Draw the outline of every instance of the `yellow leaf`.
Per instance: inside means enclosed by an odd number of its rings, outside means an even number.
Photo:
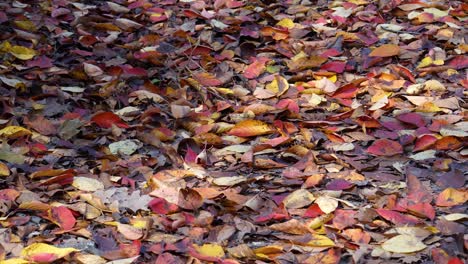
[[[287,18],[283,18],[283,19],[279,21],[276,25],[279,26],[290,29],[294,28],[295,24],[292,19]]]
[[[245,120],[238,123],[227,133],[231,135],[242,137],[256,136],[260,135],[269,134],[273,133],[275,130],[269,125],[261,121],[257,120],[253,120],[249,119],[250,120]]]
[[[416,252],[422,250],[426,248],[426,247],[427,246],[414,236],[405,234],[403,234],[394,237],[386,241],[382,244],[382,248],[387,251],[397,253],[409,253]]]
[[[11,46],[10,42],[6,41],[4,43],[3,41],[0,45],[0,51],[3,52],[9,52],[11,50],[12,44]]]
[[[16,138],[27,135],[31,135],[32,133],[31,131],[22,127],[18,126],[8,126],[0,130],[0,137],[6,137],[10,139]]]
[[[371,57],[389,57],[394,56],[399,54],[400,50],[399,46],[398,46],[394,44],[385,44],[381,46],[380,46],[372,51],[369,55]]]
[[[36,57],[36,51],[33,49],[28,48],[23,46],[12,46],[9,51],[12,55],[19,59],[23,60],[27,60],[32,59],[35,55]]]
[[[49,263],[66,256],[73,252],[80,251],[74,248],[59,248],[48,244],[42,243],[35,243],[23,249],[21,253],[21,256],[26,259],[36,262]]]
[[[4,260],[0,261],[0,264],[26,264],[30,263],[29,261],[19,258],[11,258],[13,259]]]
[[[257,248],[253,250],[255,254],[269,254],[280,253],[283,251],[283,247],[279,245],[268,245],[263,247]]]
[[[289,84],[287,80],[284,77],[280,76],[275,76],[275,79],[270,83],[266,85],[266,89],[272,92],[277,96],[281,96],[283,94],[289,89]]]
[[[417,107],[416,111],[420,112],[433,113],[442,111],[442,109],[440,108],[432,102],[426,102],[421,105]]]
[[[10,172],[8,166],[2,162],[0,162],[0,177],[2,177],[9,176],[10,174]]]
[[[195,244],[193,244],[194,247],[197,251],[199,253],[206,256],[215,257],[224,257],[225,254],[223,249],[221,246],[214,244],[205,244],[201,246],[199,246]]]
[[[418,68],[422,68],[432,65],[433,61],[431,57],[425,57],[425,58],[421,60],[421,61],[417,67]]]
[[[331,247],[335,246],[335,244],[331,239],[327,237],[322,235],[312,234],[312,238],[306,244],[307,246],[316,247]]]
[[[37,31],[37,29],[34,23],[28,20],[16,20],[18,21],[14,21],[15,25],[20,28],[27,31],[33,31],[31,32]]]

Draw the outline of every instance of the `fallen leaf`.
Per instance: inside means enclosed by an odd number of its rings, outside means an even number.
[[[394,44],[386,44],[379,46],[379,47],[372,50],[372,52],[368,55],[371,57],[389,57],[397,55],[400,53],[400,47]]]
[[[48,244],[42,243],[34,243],[27,247],[22,250],[21,256],[26,259],[34,262],[45,263],[50,263],[62,258],[70,254],[71,253],[80,251],[74,248],[59,248]]]
[[[99,126],[103,128],[111,128],[113,124],[121,128],[129,128],[128,124],[121,120],[121,118],[117,115],[111,112],[103,112],[95,115],[91,118],[91,121],[95,123]]]
[[[418,239],[416,237],[409,235],[398,235],[386,241],[382,244],[382,248],[387,251],[397,253],[411,253],[415,252],[420,251],[426,248],[427,246]]]
[[[36,51],[33,49],[22,46],[12,46],[9,51],[12,55],[21,60],[29,60],[36,56]]]
[[[73,186],[78,189],[82,191],[86,191],[93,192],[99,190],[104,189],[104,184],[100,181],[92,178],[86,177],[74,177],[72,185]]]
[[[11,139],[19,138],[19,137],[31,135],[32,133],[31,131],[22,127],[18,126],[8,126],[0,130],[0,137],[5,137]]]
[[[274,132],[275,130],[269,125],[261,121],[257,120],[245,120],[236,124],[227,134],[242,137],[258,136],[261,135],[270,134]]]
[[[327,214],[333,212],[338,206],[338,202],[337,200],[327,196],[319,196],[315,201],[316,205],[317,203],[321,211]]]
[[[112,154],[117,155],[119,154],[130,155],[140,148],[140,143],[136,140],[122,140],[124,141],[120,141],[109,144],[109,149]]]
[[[282,202],[286,208],[301,208],[306,206],[312,203],[315,199],[314,195],[313,195],[308,191],[304,189],[300,189],[293,192],[286,197]]]
[[[403,149],[401,145],[398,142],[386,139],[381,139],[374,141],[374,142],[367,150],[368,153],[379,156],[392,156],[394,155],[403,153]]]
[[[199,246],[195,244],[193,246],[196,250],[199,253],[205,256],[214,257],[219,258],[224,257],[225,253],[222,247],[216,244],[204,244],[200,246]]]
[[[436,205],[439,206],[445,207],[449,207],[457,205],[462,204],[468,201],[468,191],[464,190],[460,190],[452,188],[447,188],[439,194],[436,200]]]

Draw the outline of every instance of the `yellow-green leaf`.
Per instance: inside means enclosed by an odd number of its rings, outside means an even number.
[[[419,240],[419,239],[414,236],[405,234],[403,234],[394,237],[386,241],[382,244],[382,248],[387,251],[397,253],[409,253],[416,252],[422,250],[426,248],[426,245]]]
[[[33,133],[29,130],[19,126],[8,126],[0,130],[0,137],[5,137],[10,139],[32,134]]]
[[[195,244],[193,245],[197,252],[205,256],[214,257],[222,257],[226,254],[225,253],[222,247],[216,244],[205,244],[201,246]]]
[[[14,45],[16,46],[12,46],[9,51],[12,55],[19,59],[24,60],[29,60],[36,56],[36,51],[33,49],[28,48],[23,46],[18,46]]]

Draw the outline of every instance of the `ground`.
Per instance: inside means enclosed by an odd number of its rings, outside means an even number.
[[[468,60],[466,38],[467,4],[460,1],[436,1],[368,0],[334,1],[151,0],[79,1],[66,0],[34,1],[21,0],[0,2],[0,263],[358,263],[420,263],[457,264],[466,259],[468,240],[466,233],[468,191],[466,187],[468,124],[466,106]]]

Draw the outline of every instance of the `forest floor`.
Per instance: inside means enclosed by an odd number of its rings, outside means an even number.
[[[35,1],[1,1],[0,7],[0,264],[33,263],[226,263],[415,263],[460,264],[468,258],[467,213],[468,190],[466,186],[468,125],[466,103],[468,83],[467,4],[460,1],[353,0],[349,1],[269,0],[149,0],[81,1],[65,0]]]

